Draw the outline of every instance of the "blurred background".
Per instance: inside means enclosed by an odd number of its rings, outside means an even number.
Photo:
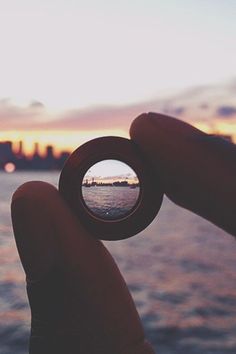
[[[54,0],[20,0],[0,0],[0,217],[0,350],[2,354],[27,353],[30,319],[24,284],[24,274],[19,262],[13,238],[9,209],[11,196],[15,188],[25,181],[35,179],[43,179],[57,185],[60,169],[71,151],[83,143],[93,138],[106,135],[115,135],[128,137],[129,127],[133,119],[142,112],[154,111],[180,118],[207,132],[222,135],[230,141],[236,141],[236,74],[235,70],[236,54],[236,0],[132,0],[121,1],[89,0]],[[236,352],[236,259],[235,255],[236,247],[234,239],[206,221],[164,200],[160,214],[144,232],[131,240],[106,244],[121,268],[136,303],[148,338],[160,354],[184,353],[223,354]]]

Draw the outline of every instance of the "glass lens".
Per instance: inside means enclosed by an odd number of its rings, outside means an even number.
[[[136,205],[139,198],[140,190],[138,177],[132,168],[123,162],[116,160],[103,160],[91,166],[84,176],[82,184],[82,195],[86,206],[96,217],[107,220],[116,220],[121,219],[129,215]]]

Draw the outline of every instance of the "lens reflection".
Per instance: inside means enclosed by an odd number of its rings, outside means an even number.
[[[138,201],[140,190],[138,177],[131,167],[121,161],[115,160],[103,160],[91,166],[84,176],[82,184],[82,194],[85,204],[88,208],[96,217],[107,220],[117,220],[125,217],[131,213]]]

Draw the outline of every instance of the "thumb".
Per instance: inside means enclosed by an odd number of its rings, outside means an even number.
[[[90,236],[71,212],[55,188],[43,182],[31,182],[22,186],[13,196],[12,209],[12,221],[18,249],[27,277],[29,298],[32,311],[31,354],[45,353],[69,354],[111,354],[144,354],[153,353],[151,348],[144,339],[144,333],[135,307],[126,285],[113,259],[101,242]]]

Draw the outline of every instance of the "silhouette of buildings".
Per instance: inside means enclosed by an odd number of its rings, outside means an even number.
[[[82,185],[84,187],[129,187],[134,188],[139,187],[139,182],[135,183],[134,182],[130,183],[129,182],[125,180],[121,181],[105,182],[98,182],[94,181],[94,178],[92,178],[92,182],[90,182],[87,178],[85,181]]]
[[[46,154],[42,156],[39,152],[39,144],[35,143],[34,147],[34,151],[32,156],[28,156],[24,153],[22,140],[19,142],[18,151],[14,153],[13,147],[13,143],[10,141],[0,141],[0,171],[5,170],[5,166],[10,162],[16,171],[23,170],[61,170],[65,162],[70,155],[70,152],[66,151],[62,151],[57,158],[54,154],[54,149],[52,145],[48,145],[46,148]],[[99,183],[94,181],[94,179],[91,181],[83,184],[83,185],[92,186],[130,186],[130,184],[125,181],[116,181],[112,183]],[[215,136],[220,137],[230,142],[233,142],[231,135],[213,134]],[[138,186],[138,184],[135,185]]]
[[[39,152],[39,144],[35,143],[34,147],[34,151],[32,156],[28,156],[24,154],[23,147],[23,143],[21,140],[19,143],[19,147],[17,152],[14,152],[13,145],[11,141],[2,141],[0,144],[0,170],[5,170],[5,166],[9,163],[11,163],[15,166],[15,170],[57,170],[61,170],[67,158],[69,157],[70,153],[66,151],[61,152],[58,158],[54,154],[54,150],[52,145],[46,147],[46,154],[42,156]]]

